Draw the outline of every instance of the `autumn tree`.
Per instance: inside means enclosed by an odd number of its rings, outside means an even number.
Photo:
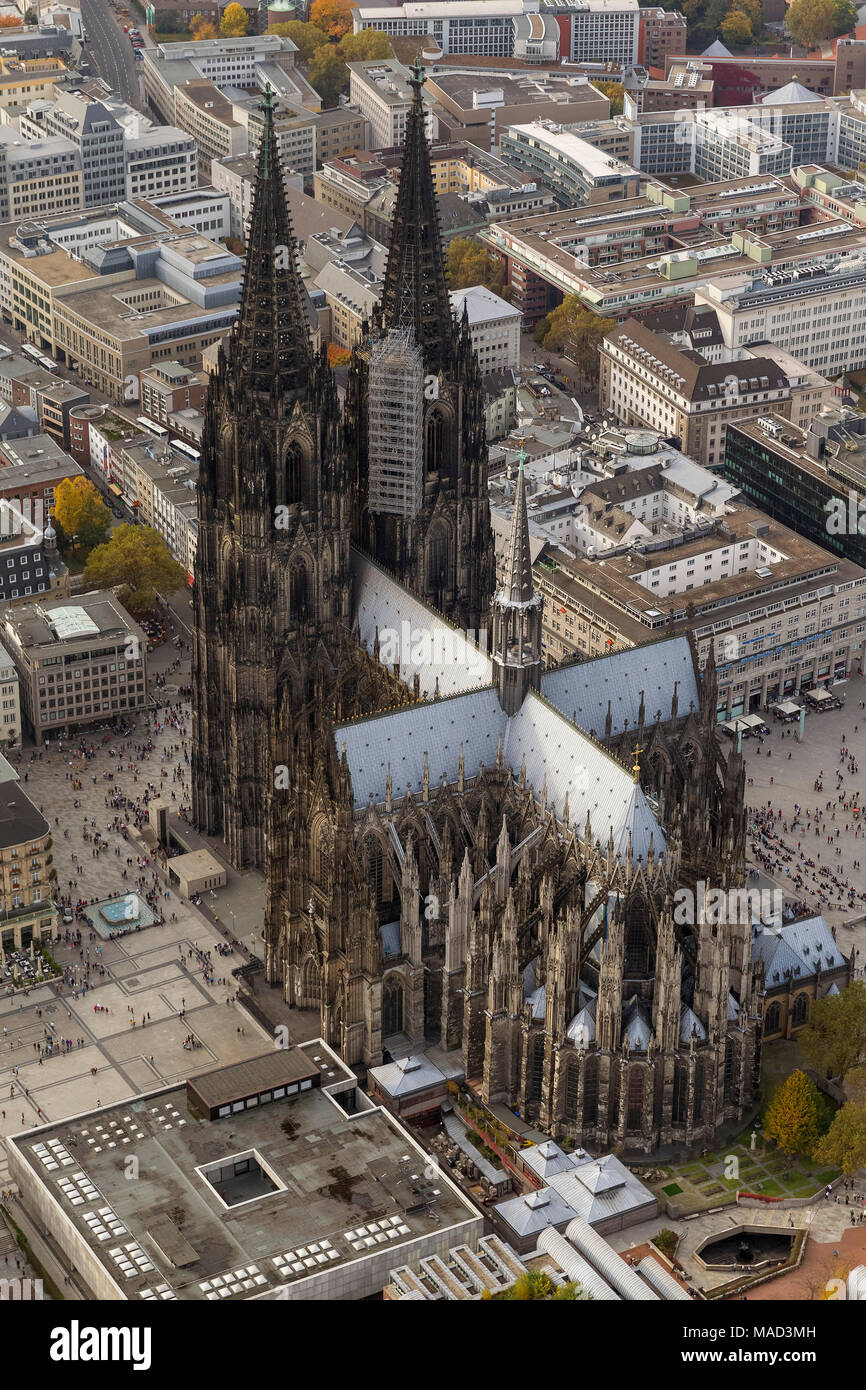
[[[448,244],[446,255],[446,270],[449,287],[455,290],[481,284],[495,293],[502,294],[506,269],[500,259],[490,253],[482,243],[471,238],[455,237]]]
[[[223,37],[232,38],[246,35],[249,22],[246,10],[239,4],[233,2],[227,6],[223,12],[220,24],[220,32]]]
[[[338,97],[346,85],[348,74],[346,66],[338,48],[327,44],[316,50],[308,65],[308,74],[310,82],[321,98],[323,103],[327,107],[335,105]]]
[[[85,583],[101,587],[121,586],[119,600],[134,613],[144,613],[153,608],[157,592],[170,595],[186,583],[186,574],[183,568],[173,557],[163,537],[153,527],[121,525],[114,532],[110,541],[97,547],[90,555],[84,574]]]
[[[574,362],[582,379],[593,383],[598,377],[598,354],[601,341],[615,326],[614,320],[597,316],[582,303],[577,295],[565,297],[562,303],[537,325],[534,336],[536,341],[548,350],[565,354]]]
[[[596,89],[608,98],[610,105],[610,117],[622,114],[624,102],[624,87],[622,83],[614,82],[594,82]]]
[[[16,28],[20,27],[21,23],[20,17],[5,15],[0,17],[0,28]]]
[[[808,50],[815,48],[819,43],[831,37],[834,33],[836,18],[834,0],[793,0],[786,11],[786,24],[789,32],[795,43]]]
[[[848,1177],[866,1166],[866,1101],[848,1101],[838,1110],[827,1133],[818,1143],[813,1152],[815,1162],[838,1168]]]
[[[328,42],[328,38],[324,31],[312,24],[305,23],[299,20],[293,20],[273,25],[267,29],[267,33],[289,38],[296,46],[298,50],[298,61],[303,64],[308,63],[316,51]]]
[[[74,551],[79,547],[86,552],[99,545],[106,539],[111,526],[111,514],[92,482],[82,476],[73,479],[67,478],[61,481],[55,492],[55,515],[63,534]]]
[[[827,1075],[845,1078],[858,1061],[866,1057],[866,987],[862,981],[855,981],[837,996],[827,996],[812,1003],[807,1024],[798,1032],[798,1044],[807,1060],[814,1069]]]
[[[193,40],[198,41],[202,41],[212,39],[219,37],[219,32],[216,26],[202,15],[198,14],[193,16],[190,22],[190,30]]]
[[[325,32],[330,38],[340,39],[352,29],[354,22],[353,11],[356,7],[352,0],[312,0],[309,12],[310,21]]]
[[[340,42],[340,51],[347,62],[367,61],[393,57],[393,50],[390,39],[384,32],[372,28],[368,28],[356,33],[347,33]]]
[[[819,1094],[814,1082],[800,1069],[790,1075],[776,1090],[768,1106],[764,1120],[764,1133],[782,1152],[791,1157],[798,1154],[811,1155],[820,1135],[822,1111]]]
[[[732,48],[745,47],[753,41],[753,33],[750,18],[746,13],[739,9],[732,9],[723,21],[720,27],[720,35],[725,44]]]

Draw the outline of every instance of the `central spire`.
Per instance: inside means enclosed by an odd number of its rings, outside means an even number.
[[[499,603],[525,604],[531,601],[535,595],[533,579],[526,495],[525,472],[526,452],[522,441],[517,457],[518,475],[515,502],[509,546],[505,568],[503,585],[496,599]]]
[[[540,688],[542,662],[541,651],[542,597],[534,590],[526,495],[525,468],[526,456],[522,441],[518,457],[518,475],[511,534],[502,583],[493,600],[493,640],[492,655],[500,702],[507,715],[516,714],[529,690]]]
[[[302,282],[297,267],[296,248],[286,200],[274,124],[275,95],[268,84],[260,108],[264,116],[246,255],[241,303],[232,349],[232,366],[244,390],[278,399],[303,397],[307,394],[312,358]]]
[[[409,79],[413,94],[407,121],[402,165],[380,311],[383,330],[414,326],[415,340],[422,350],[427,372],[437,373],[447,364],[453,352],[454,326],[445,274],[438,205],[434,190],[425,126],[422,90],[425,78],[419,59],[415,61]]]

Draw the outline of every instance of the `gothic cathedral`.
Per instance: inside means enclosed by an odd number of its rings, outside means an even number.
[[[417,67],[381,311],[353,355],[343,411],[324,355],[311,349],[267,93],[240,315],[209,389],[199,485],[200,528],[195,577],[193,808],[202,833],[221,838],[233,864],[266,872],[266,977],[292,1007],[318,1011],[321,1033],[358,1070],[433,1044],[450,1051],[485,1101],[503,1101],[556,1136],[594,1148],[649,1152],[663,1143],[707,1144],[723,1124],[739,1122],[757,1094],[760,1067],[759,978],[752,969],[750,920],[721,920],[703,912],[704,886],[743,895],[746,863],[742,757],[718,744],[713,658],[701,678],[690,639],[676,636],[596,660],[543,669],[540,602],[532,578],[523,461],[519,461],[505,570],[496,586],[480,379],[466,321],[456,324],[450,309],[421,99],[423,75]],[[678,911],[684,889],[697,910]]]

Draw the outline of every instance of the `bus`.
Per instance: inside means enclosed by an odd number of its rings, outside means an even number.
[[[42,357],[42,353],[32,343],[27,343],[22,346],[22,355],[34,362],[39,363]]]
[[[136,422],[139,426],[161,439],[166,438],[169,434],[169,430],[145,417],[137,417]]]
[[[57,373],[57,363],[51,358],[44,354],[40,354],[37,360],[39,364],[43,369],[53,373]]]
[[[198,463],[200,459],[200,453],[185,442],[178,439],[174,438],[169,441],[172,448],[183,454],[193,462]]]

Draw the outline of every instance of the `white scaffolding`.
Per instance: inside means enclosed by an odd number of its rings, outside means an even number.
[[[417,515],[423,504],[423,443],[424,373],[422,353],[415,341],[413,326],[391,330],[372,350],[369,373],[369,414],[368,439],[370,511],[408,517]]]

